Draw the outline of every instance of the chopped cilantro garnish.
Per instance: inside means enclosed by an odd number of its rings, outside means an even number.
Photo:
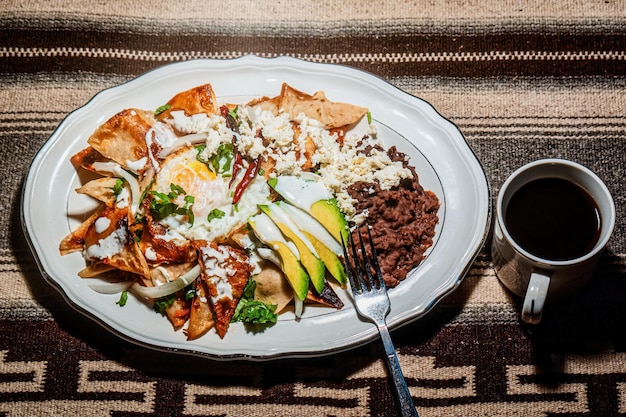
[[[120,296],[120,299],[115,303],[117,304],[121,307],[123,307],[126,305],[128,298],[128,293],[127,291],[123,291]]]
[[[155,312],[162,314],[164,314],[166,310],[170,305],[174,303],[176,296],[175,298],[175,293],[172,293],[172,294],[156,299],[153,302],[153,308]]]
[[[207,221],[210,222],[214,219],[219,219],[224,217],[226,213],[216,208],[212,210],[211,211],[207,217]]]
[[[119,196],[123,189],[124,180],[120,178],[117,178],[116,182],[112,188],[113,192],[116,196]]]
[[[208,165],[209,161],[203,157],[203,153],[206,148],[206,145],[204,144],[199,144],[201,145],[197,145],[193,148],[195,148],[197,152],[196,159],[199,161]]]
[[[174,198],[179,195],[184,194],[186,194],[184,190],[181,186],[171,183],[170,186],[171,192],[174,193],[175,193]],[[169,194],[172,195],[171,193]]]
[[[154,217],[158,220],[164,219],[166,217],[173,214],[187,215],[192,226],[194,222],[194,216],[192,208],[195,199],[192,195],[187,195],[183,188],[175,184],[170,184],[170,192],[167,194],[152,190],[150,192],[154,197],[150,204],[150,209]],[[182,207],[178,206],[174,201],[181,195],[185,195],[184,199],[185,203]]]
[[[196,159],[201,162],[207,165],[211,170],[217,174],[224,174],[230,171],[235,156],[234,147],[231,143],[221,143],[219,146],[215,154],[208,160],[203,155],[206,145],[200,145],[194,146],[197,152]]]
[[[242,296],[236,308],[235,312],[231,321],[235,322],[239,321],[250,324],[263,325],[274,325],[277,321],[277,314],[274,312],[277,306],[275,305],[267,304],[260,301],[254,300],[254,293],[256,286],[256,282],[251,278],[246,285]]]
[[[182,208],[177,209],[177,214],[180,214],[187,215],[189,219],[189,222],[193,225],[195,219],[192,207],[195,200],[194,196],[188,195],[187,194],[184,198],[185,204]]]
[[[216,153],[211,159],[211,163],[214,172],[218,174],[222,174],[230,170],[233,161],[235,156],[234,151],[234,146],[230,143],[223,143],[219,145]]]
[[[171,108],[170,104],[165,104],[161,106],[160,106],[155,110],[155,114],[153,115],[157,116],[165,111],[169,110]]]
[[[232,118],[236,121],[238,120],[238,115],[237,113],[238,107],[237,105],[234,109],[230,109],[228,112]]]

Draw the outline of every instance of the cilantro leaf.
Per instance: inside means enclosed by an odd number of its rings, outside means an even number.
[[[154,115],[157,116],[165,111],[169,110],[171,108],[170,104],[165,104],[163,105],[158,107],[155,111]]]
[[[234,146],[230,143],[221,143],[216,152],[212,157],[210,161],[214,172],[218,174],[222,174],[230,170],[233,161],[235,157]]]
[[[226,213],[216,208],[212,210],[211,211],[207,217],[207,221],[210,222],[214,219],[219,219],[224,217]]]
[[[238,107],[240,106],[236,106],[234,109],[230,109],[228,112],[232,118],[236,121],[238,120],[238,113],[237,115]]]
[[[254,292],[256,287],[256,283],[254,280],[250,279],[246,285],[242,296],[237,306],[231,321],[233,322],[240,321],[247,324],[264,325],[274,325],[277,321],[277,314],[275,313],[276,305],[268,304],[262,302],[254,299]]]
[[[182,195],[186,194],[186,193],[182,187],[178,185],[171,183],[170,182],[170,187],[171,191],[168,195],[171,199],[175,199],[178,195]]]
[[[172,294],[156,299],[153,302],[153,308],[155,312],[162,314],[164,314],[167,308],[168,307],[174,303],[176,296],[175,298],[175,293],[172,293]]]
[[[185,287],[185,300],[189,300],[193,299],[196,294],[196,289],[194,284],[193,283]]]
[[[195,199],[192,195],[187,195],[184,189],[178,185],[172,183],[170,186],[171,191],[167,194],[153,190],[149,192],[154,196],[150,203],[150,209],[153,215],[157,220],[161,220],[170,215],[175,214],[184,215],[188,216],[189,221],[193,226],[194,220],[194,215],[192,208]],[[184,200],[185,204],[182,206],[178,206],[174,201],[181,195],[185,195]]]
[[[116,182],[112,188],[112,190],[115,196],[119,196],[121,193],[123,189],[124,180],[120,178],[119,177],[116,181]]]
[[[115,303],[117,304],[121,307],[123,307],[126,305],[128,298],[128,293],[127,291],[123,291],[120,296],[120,299]]]
[[[196,145],[195,148],[197,152],[196,156],[196,160],[208,165],[209,163],[209,161],[205,158],[203,157],[203,153],[206,148],[206,145],[204,144],[198,144],[200,145]]]
[[[274,325],[277,321],[277,314],[274,312],[276,305],[267,304],[260,301],[252,300],[240,300],[238,307],[233,317],[233,321],[240,321],[245,323],[265,325]]]

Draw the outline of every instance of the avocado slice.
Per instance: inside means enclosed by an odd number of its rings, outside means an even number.
[[[349,234],[348,224],[338,206],[335,197],[327,200],[321,200],[314,203],[310,208],[310,214],[324,226],[333,236],[338,242],[347,242]]]
[[[249,218],[248,223],[252,228],[258,238],[278,253],[282,263],[281,268],[287,280],[294,291],[295,296],[302,301],[306,298],[309,285],[309,277],[299,260],[299,255],[297,249],[290,246],[272,220],[264,213],[262,212]]]
[[[316,220],[311,215],[300,209],[287,203],[281,202],[277,202],[276,204],[288,215],[307,238],[311,242],[317,253],[331,275],[343,286],[346,282],[346,275],[344,267],[339,257],[343,252],[342,247],[326,229]]]
[[[313,285],[318,294],[324,289],[325,273],[325,265],[319,257],[315,247],[290,218],[280,207],[276,202],[271,204],[259,206],[262,211],[267,214],[285,236],[294,243],[300,255],[300,261],[306,270]]]
[[[346,273],[343,264],[337,255],[332,251],[313,235],[305,231],[302,232],[309,238],[328,271],[340,285],[345,285],[347,281]]]
[[[268,184],[289,203],[307,212],[328,230],[339,243],[347,241],[349,231],[347,222],[338,206],[337,202],[330,191],[326,187],[319,176],[309,173],[305,175],[297,176],[281,176],[269,180]]]

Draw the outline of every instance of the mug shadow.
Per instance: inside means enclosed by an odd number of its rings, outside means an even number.
[[[606,250],[601,259],[591,282],[579,293],[570,298],[553,303],[547,304],[540,324],[534,325],[523,323],[522,329],[532,343],[534,358],[533,362],[537,364],[538,370],[549,379],[548,375],[562,372],[566,357],[588,357],[605,353],[626,351],[626,304],[623,297],[626,292],[626,276],[619,256]],[[521,300],[516,300],[518,312],[521,308]]]

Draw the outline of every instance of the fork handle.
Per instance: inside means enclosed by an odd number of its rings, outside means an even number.
[[[382,342],[385,350],[387,362],[394,384],[401,414],[404,417],[419,417],[414,404],[400,366],[398,358],[388,329],[386,324],[378,324],[378,327]]]

